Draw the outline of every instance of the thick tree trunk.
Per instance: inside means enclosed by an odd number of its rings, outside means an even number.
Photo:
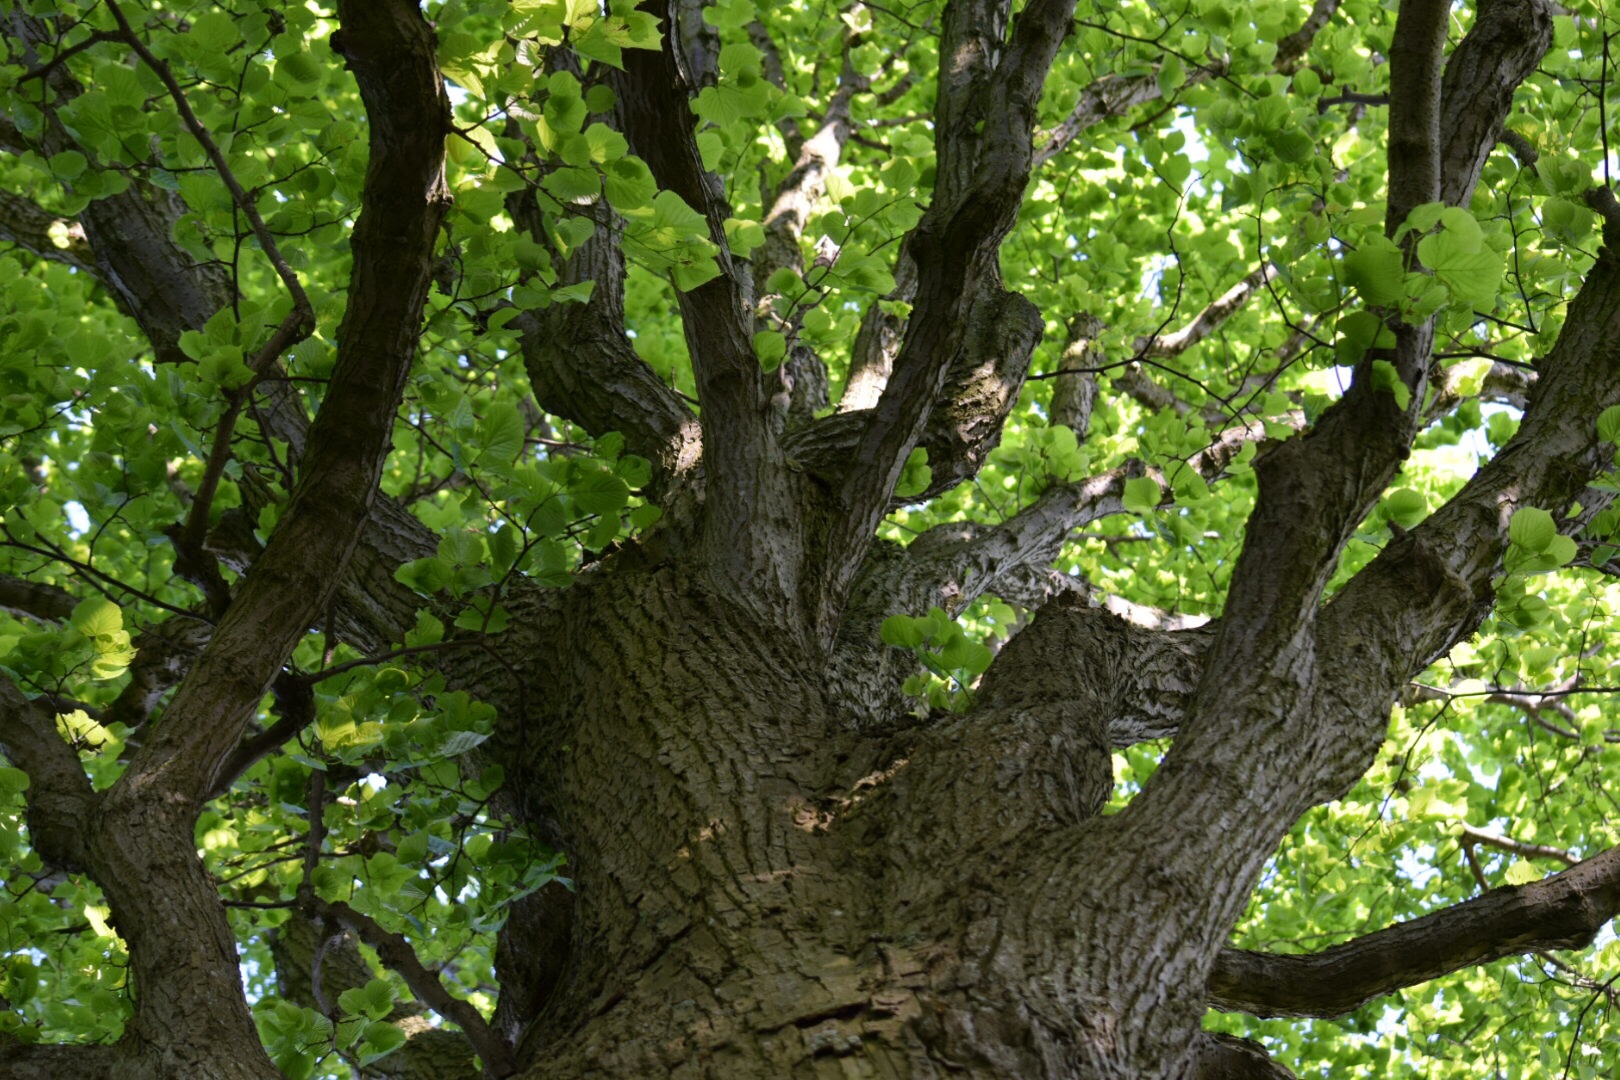
[[[1128,1074],[1098,1071],[1097,1031],[1054,973],[1085,968],[1084,953],[1040,925],[1044,889],[1012,871],[1036,838],[1086,820],[1107,793],[1106,751],[1085,731],[1103,732],[1105,717],[1072,726],[1074,745],[1050,741],[1052,726],[1017,708],[1016,694],[989,689],[976,716],[926,733],[898,714],[884,737],[831,698],[821,659],[791,626],[759,626],[742,608],[668,572],[603,573],[574,587],[528,669],[536,673],[523,747],[507,745],[501,754],[526,753],[530,769],[509,771],[508,794],[565,844],[577,883],[566,967],[519,1050],[538,1076],[879,1076],[1072,1077]],[[507,957],[554,953],[555,921],[516,917],[502,945]],[[1151,1039],[1179,1060],[1198,1043],[1198,1008],[1182,1009]],[[930,799],[958,805],[939,821],[912,813]],[[942,761],[918,772],[906,757],[916,747]],[[1150,987],[1131,987],[1133,1000],[1156,996]],[[1004,731],[1003,754],[984,732]],[[1102,662],[1107,634],[1094,635]]]

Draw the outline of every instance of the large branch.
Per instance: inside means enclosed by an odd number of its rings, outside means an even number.
[[[697,90],[686,71],[679,28],[666,19],[660,50],[626,50],[623,70],[611,76],[625,135],[632,149],[645,161],[661,188],[672,191],[706,219],[720,274],[704,284],[676,293],[700,402],[705,482],[704,533],[711,569],[742,592],[789,602],[799,594],[790,561],[779,558],[776,530],[760,527],[764,521],[791,522],[797,515],[776,437],[785,414],[772,408],[772,397],[784,389],[784,372],[763,373],[752,347],[751,283],[746,264],[731,256],[723,224],[731,212],[720,179],[704,168],[695,137],[697,122],[688,97]],[[644,6],[662,16],[662,6],[650,0]]]
[[[1571,306],[1558,341],[1541,363],[1526,411],[1514,436],[1456,495],[1406,535],[1396,538],[1327,606],[1321,621],[1325,647],[1353,649],[1360,661],[1326,671],[1329,695],[1346,709],[1382,717],[1401,684],[1476,628],[1493,603],[1493,580],[1501,571],[1511,516],[1522,506],[1542,507],[1561,520],[1566,509],[1609,464],[1612,456],[1597,435],[1595,418],[1603,409],[1620,403],[1620,253],[1605,245]],[[1331,797],[1351,781],[1383,735],[1383,724],[1353,726],[1357,739],[1342,738],[1328,759],[1315,798]],[[1606,244],[1620,243],[1620,235],[1606,232]],[[1372,670],[1383,674],[1378,680],[1365,677]]]
[[[1201,1032],[1194,1058],[1191,1080],[1296,1080],[1295,1074],[1272,1060],[1262,1045],[1254,1041],[1206,1031]]]
[[[1007,41],[1007,4],[956,0],[947,7],[942,36],[936,131],[937,178],[932,203],[908,238],[907,247],[918,268],[917,296],[891,377],[875,407],[864,418],[851,461],[836,487],[845,515],[830,538],[826,576],[829,601],[838,606],[910,454],[917,444],[951,374],[966,362],[984,374],[982,389],[993,401],[1020,383],[1040,328],[1040,316],[1026,300],[1003,292],[997,258],[1001,241],[1013,224],[1032,165],[1034,115],[1050,64],[1069,29],[1073,0],[1035,0],[1019,12]]]
[[[838,85],[812,137],[796,141],[797,153],[793,168],[776,187],[763,221],[765,240],[752,258],[751,275],[761,291],[776,271],[788,269],[804,274],[803,234],[814,209],[826,192],[826,178],[836,169],[852,131],[851,107],[855,95],[869,90],[871,80],[857,71],[849,55],[859,38],[846,39]],[[827,367],[809,346],[795,342],[786,361],[791,395],[788,420],[789,426],[802,426],[813,419],[816,412],[829,404]],[[772,317],[769,309],[776,296],[762,292],[755,297],[757,326],[762,330],[773,329],[779,320]],[[787,331],[797,330],[797,325],[786,325]]]
[[[0,1046],[5,1056],[0,1062],[0,1080],[61,1080],[65,1077],[129,1077],[127,1057],[118,1046],[93,1044],[72,1045],[50,1044],[28,1044],[16,1045],[8,1042]]]
[[[1004,645],[982,682],[981,703],[987,706],[1016,699],[1024,708],[1061,705],[1084,699],[1102,680],[1106,687],[1097,697],[1105,703],[1103,718],[1108,746],[1123,747],[1175,734],[1189,696],[1202,673],[1206,651],[1214,631],[1213,625],[1168,632],[1139,627],[1075,594],[1065,594],[1044,605],[1033,622]],[[1111,661],[1098,671],[1099,659]]]
[[[1031,841],[1030,860],[1071,867],[1065,883],[1035,898],[1036,915],[1066,938],[1111,935],[1135,940],[1131,971],[1106,961],[1085,972],[1075,993],[1116,994],[1147,979],[1178,990],[1132,1001],[1127,1009],[1196,1019],[1209,970],[1270,852],[1301,812],[1359,776],[1385,732],[1388,703],[1410,672],[1414,650],[1397,666],[1395,637],[1378,629],[1389,615],[1370,602],[1340,628],[1321,625],[1320,599],[1346,542],[1393,478],[1419,426],[1427,383],[1429,326],[1397,328],[1396,366],[1409,394],[1404,402],[1373,382],[1373,356],[1362,360],[1350,389],[1307,434],[1289,439],[1257,458],[1258,498],[1200,681],[1169,754],[1143,790],[1120,812]],[[1392,222],[1403,222],[1410,206],[1438,198],[1438,75],[1447,5],[1441,0],[1404,0],[1396,30],[1399,93],[1392,99],[1392,124],[1402,139],[1390,154]],[[1426,593],[1438,605],[1455,605],[1458,595],[1442,575],[1409,573],[1389,584],[1377,601],[1407,603]],[[1155,869],[1170,849],[1174,865]],[[1593,415],[1577,407],[1563,416]]]
[[[1006,416],[1017,402],[1030,359],[1045,327],[1039,313],[1029,301],[987,283],[963,300],[965,334],[915,445],[926,452],[932,478],[924,491],[904,498],[909,502],[931,498],[972,477],[998,443]],[[886,360],[852,375],[866,381],[849,385],[836,413],[790,433],[784,440],[785,453],[797,466],[834,484],[846,474],[875,416],[874,408],[849,409],[851,402],[879,399],[891,373]],[[909,323],[873,304],[864,318],[857,339],[857,351],[868,337],[898,336]],[[885,358],[887,349],[874,346],[873,355]],[[901,254],[902,266],[911,266],[909,255]]]
[[[1174,482],[1162,470],[1133,462],[1080,481],[1053,481],[1039,497],[997,526],[960,522],[945,524],[929,530],[907,548],[906,590],[886,595],[891,611],[921,611],[949,596],[952,603],[965,604],[986,593],[1013,599],[1007,589],[1016,589],[1018,601],[1036,607],[1055,592],[1047,582],[1031,594],[1032,574],[1039,575],[1055,561],[1073,532],[1094,521],[1124,511],[1123,496],[1126,481],[1148,475],[1168,491]],[[1246,445],[1268,439],[1268,428],[1257,419],[1231,424],[1184,464],[1209,482],[1217,480]]]
[[[0,574],[0,607],[24,614],[37,619],[57,621],[65,619],[71,614],[75,604],[75,597],[70,593],[58,587],[7,574]]]
[[[1375,998],[1469,967],[1536,950],[1585,947],[1620,910],[1620,850],[1618,846],[1542,881],[1495,889],[1475,899],[1365,935],[1314,954],[1286,955],[1227,949],[1220,953],[1208,984],[1209,1001],[1214,1007],[1264,1016],[1331,1018],[1346,1015]]]
[[[168,711],[115,784],[96,799],[96,809],[77,816],[84,866],[106,892],[119,930],[129,946],[138,1007],[124,1044],[136,1062],[120,1076],[171,1076],[174,1061],[216,1060],[215,1077],[273,1077],[242,996],[234,938],[210,876],[196,857],[194,831],[197,809],[292,649],[323,612],[366,521],[419,333],[433,244],[448,200],[442,173],[443,140],[450,110],[435,64],[432,31],[412,0],[341,0],[339,11],[350,46],[348,55],[367,108],[372,148],[361,214],[355,226],[348,309],[339,332],[339,356],[303,462],[300,483],[269,544],[249,570],[221,623],[182,683]]]
[[[1477,6],[1473,26],[1453,52],[1445,68],[1442,87],[1440,168],[1441,172],[1441,198],[1450,205],[1467,206],[1489,153],[1497,142],[1517,87],[1534,71],[1551,42],[1553,12],[1544,0],[1483,0]]]
[[[653,462],[666,486],[696,466],[701,442],[695,415],[635,351],[626,332],[623,299],[625,264],[615,230],[600,227],[558,267],[558,286],[592,282],[590,297],[582,302],[553,304],[543,310],[523,312],[517,319],[525,365],[536,400],[549,413],[574,421],[596,436],[615,430],[624,435],[628,450]],[[506,205],[516,224],[540,244],[548,242],[535,192],[526,189],[508,197]]]
[[[1022,339],[1043,329],[1038,313],[1002,301],[994,319],[978,318],[980,325],[996,324],[995,333],[980,333],[949,372],[917,445],[927,450],[933,479],[921,497],[931,497],[972,476],[996,443],[1007,410],[1016,400],[1027,361]],[[864,314],[852,349],[851,368],[836,414],[791,437],[788,454],[804,468],[825,478],[835,477],[856,449],[853,443],[888,384],[909,320],[875,303]],[[1053,157],[1081,133],[1106,119],[1163,95],[1157,76],[1106,76],[1082,92],[1069,116],[1032,155],[1036,167]],[[917,298],[917,266],[909,239],[896,256],[896,288],[886,299],[910,304]],[[1325,0],[1291,39],[1302,53],[1336,6],[1336,0]],[[1217,301],[1210,313],[1216,321],[1190,327],[1184,346],[1194,343],[1211,330],[1222,315]],[[1220,74],[1220,65],[1198,66],[1189,79],[1189,84]],[[1248,293],[1223,298],[1236,309]],[[988,289],[972,303],[993,302],[993,291]],[[972,99],[974,84],[969,79],[963,97]],[[855,421],[844,414],[862,414]]]
[[[1451,5],[1440,0],[1402,0],[1390,50],[1390,100],[1388,134],[1388,187],[1386,229],[1392,235],[1414,207],[1438,199],[1441,188],[1441,109],[1442,55]],[[1485,146],[1486,153],[1495,142],[1494,131]]]
[[[278,528],[242,583],[237,597],[168,709],[159,735],[144,747],[123,780],[153,772],[168,775],[177,790],[200,793],[212,787],[212,770],[223,760],[294,645],[324,611],[373,502],[383,460],[391,446],[394,417],[415,349],[430,275],[432,247],[449,200],[442,176],[442,146],[449,106],[432,56],[431,35],[415,8],[390,6],[346,10],[345,52],[367,104],[371,149],[362,209],[351,240],[354,256],[347,309],[338,333],[338,358],[304,458],[301,478]]]
[[[30,776],[26,807],[31,844],[48,863],[73,868],[83,867],[87,857],[81,834],[82,824],[90,818],[96,799],[77,754],[57,732],[54,712],[42,699],[28,700],[10,680],[0,675],[0,753]]]
[[[1003,645],[978,688],[971,712],[946,717],[922,730],[905,754],[907,763],[886,792],[884,827],[891,842],[919,867],[946,861],[969,877],[992,866],[1023,865],[1048,891],[1063,866],[1085,874],[1103,873],[1100,867],[1074,865],[1068,856],[1049,863],[1023,861],[1041,858],[1041,843],[1083,823],[1089,832],[1112,790],[1112,748],[1172,735],[1200,674],[1211,631],[1203,628],[1171,633],[1134,626],[1107,611],[1090,607],[1086,597],[1069,593],[1043,606],[1034,621]],[[961,878],[929,876],[917,885],[921,895],[944,901]],[[994,797],[996,813],[984,814],[985,799]],[[928,814],[914,813],[917,806],[929,806]]]
[[[1432,321],[1416,326],[1397,325],[1395,364],[1410,391],[1403,408],[1392,392],[1373,384],[1371,356],[1359,363],[1352,386],[1307,435],[1286,441],[1256,461],[1259,492],[1232,582],[1210,670],[1222,676],[1206,678],[1191,725],[1193,740],[1180,739],[1168,765],[1180,758],[1190,767],[1202,755],[1219,754],[1220,740],[1242,737],[1257,706],[1302,718],[1310,713],[1304,700],[1318,662],[1310,624],[1343,547],[1398,469],[1417,430],[1427,379]],[[1392,80],[1402,91],[1391,98],[1390,221],[1400,223],[1412,206],[1432,200],[1438,193],[1438,114],[1440,62],[1447,6],[1443,0],[1404,0],[1395,33]],[[1208,717],[1212,745],[1200,745],[1198,729]]]
[[[93,273],[92,255],[82,226],[75,220],[51,213],[30,200],[8,192],[0,191],[0,240],[11,242],[39,257],[63,263],[82,272]]]

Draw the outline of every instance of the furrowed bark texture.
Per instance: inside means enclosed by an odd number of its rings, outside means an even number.
[[[1323,603],[1344,545],[1398,470],[1423,419],[1431,329],[1391,322],[1409,405],[1374,382],[1371,356],[1340,403],[1258,461],[1259,497],[1222,619],[1205,627],[1137,626],[1098,608],[1049,565],[1074,528],[1119,508],[1138,464],[1048,489],[1005,523],[939,525],[901,549],[872,539],[910,452],[927,448],[937,490],[973,475],[995,443],[1044,328],[1042,314],[1000,280],[999,249],[1039,160],[1033,125],[1045,78],[1074,16],[1069,0],[954,0],[942,19],[934,199],[899,255],[898,291],[913,315],[868,319],[842,411],[812,421],[755,362],[748,341],[756,313],[750,270],[722,255],[722,277],[679,296],[702,404],[694,412],[636,356],[623,329],[623,264],[606,228],[559,269],[562,282],[597,281],[591,301],[519,315],[526,366],[542,406],[651,458],[670,500],[665,523],[584,570],[566,592],[512,583],[507,633],[430,661],[499,711],[499,729],[482,751],[508,771],[497,808],[567,853],[575,889],[549,888],[513,904],[496,950],[501,996],[487,1024],[358,911],[308,900],[274,945],[287,996],[317,1005],[367,977],[345,926],[411,979],[425,1002],[472,1032],[487,1074],[539,1077],[922,1077],[1193,1080],[1291,1075],[1255,1044],[1199,1030],[1206,1004],[1270,1015],[1327,1016],[1471,963],[1587,941],[1620,907],[1620,856],[1611,850],[1544,882],[1506,890],[1302,958],[1224,948],[1265,860],[1301,812],[1346,790],[1377,750],[1395,693],[1484,616],[1516,507],[1566,508],[1607,462],[1594,431],[1564,422],[1620,402],[1620,257],[1601,253],[1531,391],[1517,436],[1458,494]],[[429,29],[409,0],[340,0],[345,54],[366,99],[373,151],[337,368],[313,428],[296,408],[266,407],[299,462],[300,483],[266,549],[234,552],[246,574],[218,626],[186,645],[185,678],[118,785],[95,794],[47,706],[0,680],[0,750],[30,773],[30,840],[52,864],[87,870],[107,891],[141,991],[132,1033],[118,1046],[8,1048],[0,1079],[71,1075],[271,1079],[241,994],[233,938],[191,836],[199,805],[272,747],[247,722],[299,636],[328,615],[345,640],[380,652],[404,636],[420,604],[392,572],[433,545],[407,510],[375,503],[377,477],[413,351],[444,199],[438,162],[447,113]],[[1390,221],[1431,199],[1467,202],[1513,95],[1548,43],[1547,9],[1537,0],[1494,0],[1445,64],[1446,4],[1405,0],[1394,35]],[[626,136],[661,181],[706,217],[722,250],[725,198],[696,153],[688,96],[712,70],[713,41],[690,3],[670,11],[661,51],[629,51],[613,83]],[[143,192],[127,237],[83,220],[85,243],[42,253],[116,280],[160,357],[230,297],[164,243],[175,218],[161,193]],[[1039,613],[1001,649],[966,713],[918,718],[897,688],[916,663],[879,636],[887,614],[959,607],[983,594],[1028,597]],[[760,268],[795,265],[808,200],[848,137],[851,84],[801,149],[797,178],[780,190]],[[1103,817],[1114,747],[1174,738],[1158,774],[1123,812]],[[416,1029],[393,1074],[471,1076],[468,1041]],[[1049,142],[1053,152],[1104,114],[1159,95],[1156,82],[1097,87]],[[1145,349],[1189,348],[1268,281],[1263,266],[1185,328]],[[53,234],[35,207],[2,203],[0,229],[37,248]],[[59,619],[63,598],[0,581],[0,601]],[[1063,383],[1059,420],[1083,433],[1097,388]],[[1323,0],[1278,57],[1293,66],[1335,7]],[[1252,434],[1242,428],[1193,465],[1216,473]],[[507,204],[516,227],[541,235],[537,204],[515,195]],[[1101,325],[1077,318],[1070,342],[1081,355]]]

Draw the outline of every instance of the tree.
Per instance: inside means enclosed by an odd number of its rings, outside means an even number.
[[[1600,5],[1529,0],[1101,5],[1062,0],[815,4],[346,0],[321,4],[4,0],[0,518],[0,1077],[1135,1077],[1568,1075],[1606,1071],[1617,952],[1598,935],[1620,906],[1612,776],[1620,734],[1605,701],[1620,535],[1620,207],[1608,183],[1609,17]]]

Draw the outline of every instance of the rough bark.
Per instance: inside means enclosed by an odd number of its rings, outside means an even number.
[[[912,717],[895,689],[912,660],[879,642],[882,617],[1020,587],[1079,524],[1117,508],[1129,468],[1049,489],[1002,526],[942,525],[903,550],[872,541],[907,456],[926,447],[940,487],[972,475],[995,442],[1043,328],[1040,314],[1000,280],[998,253],[1040,154],[1031,131],[1046,71],[1069,28],[1073,3],[954,0],[944,17],[934,201],[900,255],[911,320],[870,324],[847,410],[791,433],[746,340],[754,315],[749,271],[722,257],[722,277],[679,298],[702,399],[701,422],[633,355],[622,329],[622,265],[605,239],[584,247],[564,279],[602,282],[591,302],[523,318],[525,359],[543,405],[596,431],[618,428],[691,498],[665,525],[598,562],[563,593],[514,584],[508,636],[434,657],[441,674],[498,707],[502,725],[485,752],[511,766],[499,808],[569,853],[576,890],[549,888],[515,905],[496,950],[504,993],[488,1024],[386,933],[348,907],[299,896],[300,914],[354,929],[480,1048],[489,1073],[540,1076],[1204,1078],[1287,1076],[1253,1044],[1199,1031],[1206,1002],[1279,1015],[1324,1015],[1489,957],[1587,940],[1620,906],[1613,852],[1559,874],[1302,958],[1236,953],[1223,945],[1270,851],[1302,811],[1342,791],[1367,765],[1399,687],[1482,618],[1516,506],[1565,507],[1606,464],[1594,432],[1562,423],[1620,400],[1620,260],[1602,252],[1529,396],[1518,436],[1462,492],[1323,603],[1345,542],[1392,479],[1421,423],[1431,330],[1397,324],[1396,366],[1413,399],[1403,408],[1362,363],[1351,391],[1311,429],[1260,460],[1260,499],[1221,621],[1176,632],[1132,626],[1063,588],[1000,653],[966,714]],[[141,995],[131,1034],[115,1047],[26,1047],[0,1062],[0,1076],[271,1077],[239,989],[234,941],[191,836],[199,804],[292,731],[249,732],[249,718],[302,634],[329,616],[346,640],[381,649],[400,638],[419,605],[392,573],[431,542],[404,510],[375,504],[376,482],[416,337],[444,195],[438,171],[446,108],[428,29],[414,3],[340,1],[345,50],[366,99],[373,151],[337,368],[313,428],[285,414],[300,480],[266,549],[239,552],[245,575],[217,626],[187,647],[175,696],[118,785],[96,794],[45,703],[0,680],[0,747],[30,774],[29,838],[53,864],[85,869],[106,888]],[[1407,0],[1396,31],[1390,222],[1425,200],[1466,201],[1518,82],[1547,47],[1539,4],[1490,3],[1441,80],[1446,5]],[[688,4],[661,51],[632,54],[615,80],[627,135],[661,181],[705,215],[722,250],[725,199],[696,156],[687,97],[709,68],[710,45]],[[219,281],[163,248],[154,223],[151,250],[86,221],[86,239],[103,280],[153,267],[127,297],[158,353],[220,303]],[[276,946],[290,995],[316,1003],[367,974],[348,944],[323,947],[294,927]],[[791,265],[803,199],[836,156],[842,119],[829,114],[779,203],[772,261]],[[1121,813],[1104,817],[1113,747],[1176,737],[1155,780]],[[1265,280],[1263,268],[1187,328],[1189,344]],[[60,618],[59,598],[11,581],[0,601]],[[1333,9],[1322,2],[1284,52],[1290,65]],[[1063,421],[1083,428],[1084,390],[1068,384]],[[168,228],[175,215],[145,194],[132,211]],[[143,713],[171,684],[139,692]],[[39,222],[14,206],[12,232]]]
[[[50,714],[38,703],[21,704],[11,689],[0,722],[0,744],[42,784],[29,807],[41,824],[30,833],[43,856],[55,863],[85,868],[102,887],[129,950],[138,997],[134,1019],[116,1051],[129,1077],[265,1078],[273,1075],[240,990],[235,942],[216,890],[194,851],[195,818],[267,688],[298,640],[323,613],[372,503],[416,340],[429,277],[429,257],[447,201],[441,175],[448,103],[433,58],[430,30],[413,4],[339,5],[354,47],[348,55],[368,108],[373,147],[363,209],[354,231],[350,304],[339,334],[339,356],[290,506],[175,694],[162,723],[110,789],[92,796],[74,751],[56,736]]]

